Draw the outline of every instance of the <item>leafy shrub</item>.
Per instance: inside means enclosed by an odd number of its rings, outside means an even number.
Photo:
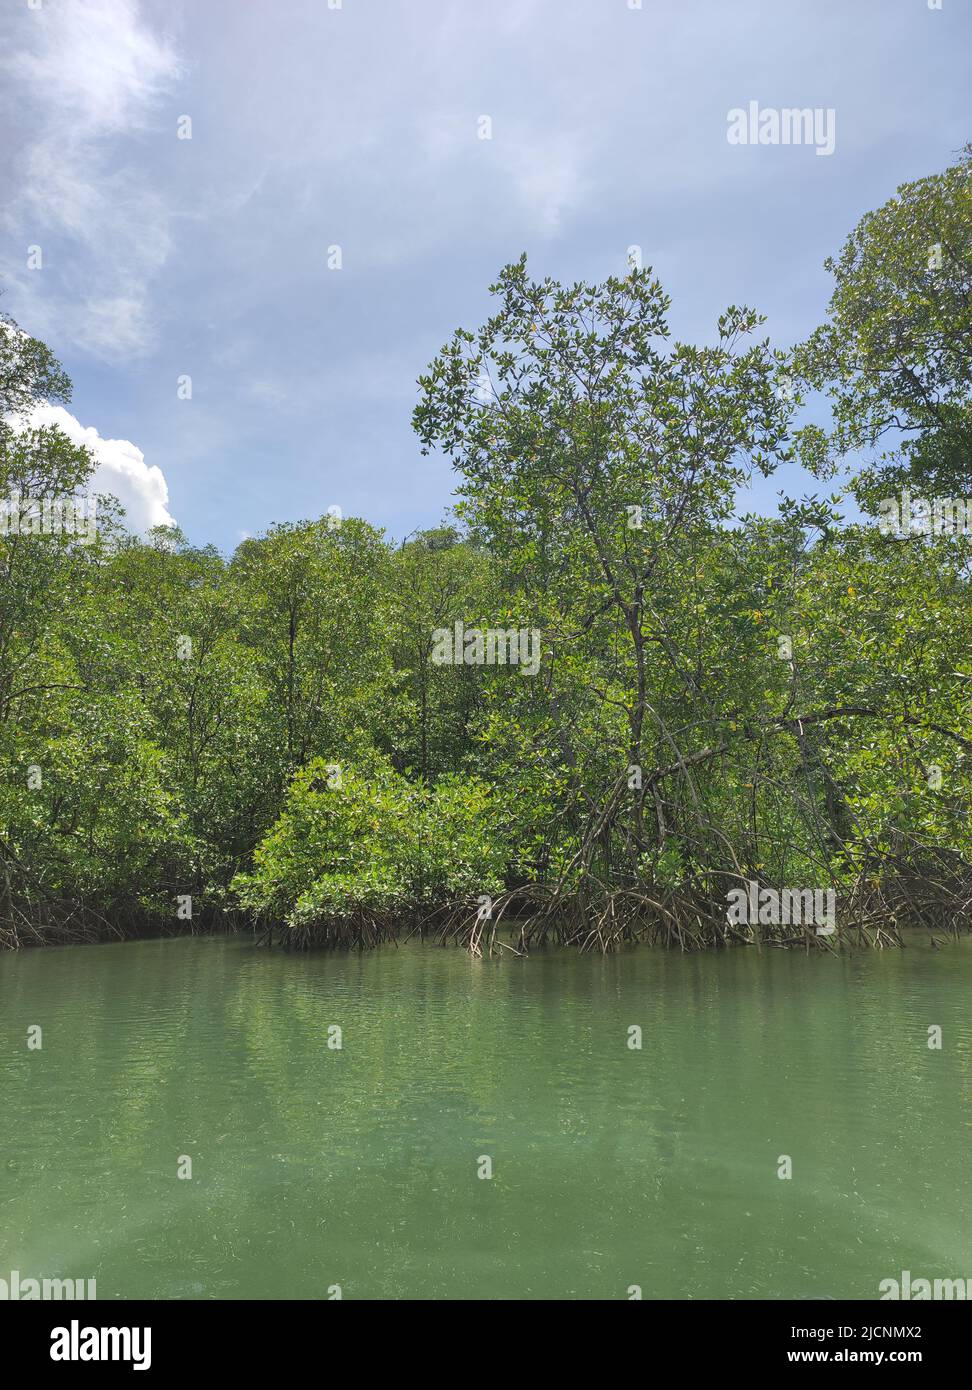
[[[430,908],[482,893],[495,893],[502,886],[504,838],[494,797],[484,783],[464,775],[446,777],[433,787],[407,781],[376,751],[343,766],[316,759],[296,775],[288,791],[281,816],[255,852],[253,873],[238,875],[233,883],[241,905],[261,915],[300,928],[312,928],[362,915],[372,917]]]

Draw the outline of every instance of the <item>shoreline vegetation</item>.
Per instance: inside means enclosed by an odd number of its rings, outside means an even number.
[[[505,891],[492,905],[494,915],[485,919],[477,902],[452,903],[422,914],[412,911],[384,914],[359,910],[321,922],[294,927],[283,920],[267,921],[233,910],[189,924],[152,914],[107,917],[75,903],[59,917],[54,910],[41,921],[4,922],[3,948],[91,944],[193,936],[246,935],[258,946],[288,950],[363,950],[415,941],[434,946],[459,946],[477,958],[507,954],[524,957],[551,946],[603,953],[638,946],[657,946],[692,951],[740,946],[831,951],[904,947],[909,935],[921,934],[936,950],[970,931],[967,905],[946,889],[936,902],[924,881],[909,892],[903,885],[895,901],[882,892],[862,897],[831,937],[822,935],[806,923],[733,925],[709,904],[675,892],[656,898],[635,889],[616,890],[596,900],[561,902],[551,910],[552,893],[529,888]]]
[[[827,267],[835,282],[826,323],[795,349],[771,347],[756,311],[731,305],[704,346],[672,340],[663,288],[638,262],[598,285],[531,280],[523,256],[491,286],[496,311],[478,331],[458,330],[420,378],[413,425],[423,452],[440,451],[457,471],[456,505],[444,524],[397,542],[333,504],[321,519],[274,525],[227,557],[169,527],[133,537],[111,497],[81,506],[95,471],[90,454],[54,429],[30,424],[35,404],[70,399],[70,383],[46,346],[0,315],[0,948],[242,928],[269,946],[362,948],[419,937],[486,956],[559,945],[604,952],[640,942],[688,950],[759,944],[829,950],[898,946],[914,926],[938,940],[972,927],[972,533],[972,146],[949,169],[911,184],[862,220]],[[737,515],[741,489],[795,462],[825,484],[842,474],[843,494],[782,499],[778,516]],[[823,896],[834,908],[827,921],[794,910]],[[823,398],[831,410],[827,429],[812,421]]]

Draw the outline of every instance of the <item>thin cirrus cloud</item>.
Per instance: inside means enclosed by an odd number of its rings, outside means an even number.
[[[21,15],[14,42],[6,42],[0,64],[17,137],[9,171],[14,190],[3,219],[9,239],[40,248],[46,273],[42,278],[18,268],[7,277],[29,309],[31,331],[57,336],[93,356],[118,363],[148,350],[152,337],[151,289],[172,248],[166,202],[153,188],[138,145],[160,101],[183,71],[173,43],[145,23],[134,0],[85,0],[84,5],[54,1]]]

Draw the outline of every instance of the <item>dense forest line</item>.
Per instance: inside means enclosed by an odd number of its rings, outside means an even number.
[[[835,283],[826,323],[795,351],[772,348],[754,311],[730,306],[707,345],[673,342],[663,288],[641,267],[597,285],[533,282],[523,259],[505,268],[493,288],[497,312],[476,332],[458,331],[421,378],[414,424],[422,449],[442,449],[458,470],[458,501],[447,523],[394,545],[364,519],[338,517],[273,526],[226,557],[169,529],[136,539],[109,499],[100,499],[96,536],[54,524],[59,504],[90,489],[94,460],[54,429],[30,426],[32,404],[69,399],[70,385],[48,348],[5,319],[0,341],[0,766],[0,946],[92,939],[112,933],[244,925],[293,943],[370,944],[419,932],[481,952],[562,940],[590,950],[644,939],[687,947],[745,942],[890,944],[909,923],[944,931],[968,926],[972,887],[969,754],[972,750],[972,612],[970,608],[972,407],[972,158],[968,147],[951,169],[909,185],[860,223],[828,266]],[[796,458],[826,484],[850,461],[860,522],[841,522],[836,497],[783,500],[778,518],[734,516],[741,485]],[[833,891],[838,931],[726,913],[729,894],[748,887]],[[829,400],[828,428],[805,423],[807,401]]]

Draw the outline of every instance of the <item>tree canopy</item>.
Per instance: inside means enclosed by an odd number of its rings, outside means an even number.
[[[137,539],[105,498],[95,536],[48,524],[61,503],[92,488],[94,460],[55,429],[28,425],[31,404],[68,397],[70,385],[50,351],[5,318],[0,326],[0,497],[7,497],[0,551],[0,943],[11,945],[145,929],[185,930],[247,921],[296,943],[369,944],[415,930],[466,942],[474,951],[557,940],[600,950],[638,939],[701,947],[762,938],[836,945],[798,927],[729,921],[726,895],[745,884],[834,890],[840,940],[894,941],[902,924],[966,925],[972,893],[969,758],[972,747],[970,537],[955,527],[905,547],[872,522],[883,497],[899,487],[969,493],[970,171],[968,150],[952,169],[910,185],[860,223],[829,267],[836,283],[827,321],[794,351],[771,346],[756,310],[728,306],[705,347],[671,339],[666,294],[648,269],[589,285],[531,279],[525,257],[505,267],[492,288],[496,312],[477,330],[458,329],[421,376],[413,424],[422,449],[442,449],[457,471],[457,506],[443,524],[396,544],[364,519],[330,517],[273,525],[226,557],[169,529]],[[799,456],[824,476],[850,458],[865,521],[844,525],[828,501],[786,499],[777,518],[736,515],[741,485]],[[801,403],[814,390],[831,401],[830,427],[800,425]],[[528,635],[539,661],[515,665],[510,644]]]

